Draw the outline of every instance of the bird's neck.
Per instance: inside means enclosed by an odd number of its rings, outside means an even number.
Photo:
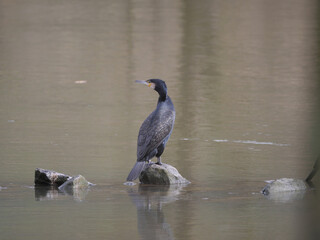
[[[159,95],[158,101],[159,102],[157,103],[162,102],[166,101],[167,97],[167,91],[163,89],[157,91]]]
[[[163,102],[165,102],[168,96],[167,95],[167,94],[160,95],[159,93],[158,103]]]

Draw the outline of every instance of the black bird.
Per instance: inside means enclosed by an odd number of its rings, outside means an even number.
[[[161,156],[165,148],[167,142],[171,134],[174,125],[175,117],[175,111],[174,106],[170,98],[167,94],[167,87],[164,81],[159,79],[150,79],[146,81],[140,81],[138,80],[135,82],[144,84],[158,92],[159,96],[157,106],[155,110],[148,116],[142,124],[140,128],[137,143],[137,161],[128,176],[126,181],[132,181],[138,178],[145,166],[145,164],[150,163],[150,161],[153,157],[157,157],[157,164],[161,165]]]

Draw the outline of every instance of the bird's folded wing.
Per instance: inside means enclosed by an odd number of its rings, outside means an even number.
[[[158,118],[154,118],[153,113],[149,115],[149,116],[143,123],[140,129],[138,138],[137,161],[142,160],[151,152],[158,147],[171,132],[174,123],[175,117],[175,113],[172,111],[167,111]]]

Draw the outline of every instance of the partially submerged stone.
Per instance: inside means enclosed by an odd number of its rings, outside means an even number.
[[[304,181],[299,179],[283,178],[279,179],[278,179],[269,183],[263,188],[262,192],[264,195],[268,195],[270,194],[283,192],[298,191],[304,191],[308,188],[307,187]]]
[[[91,185],[93,185],[93,184],[87,181],[82,175],[78,175],[71,178],[62,184],[59,188],[59,190],[64,190],[66,188],[70,187],[74,189],[83,189],[87,188]]]
[[[139,177],[140,182],[144,184],[166,185],[179,184],[186,184],[190,183],[187,179],[183,178],[176,168],[170,165],[166,164],[159,165],[157,164],[149,164],[142,172]]]
[[[55,172],[55,171],[38,168],[35,171],[35,194],[36,200],[51,200],[57,198],[62,195],[72,195],[74,199],[78,201],[82,201],[85,197],[89,190],[89,186],[95,185],[86,180],[83,176],[79,175],[71,177],[71,176],[61,173]]]
[[[89,186],[94,185],[86,180],[82,175],[78,175],[73,177],[60,186],[58,189],[62,192],[73,196],[75,200],[80,201],[84,200],[89,190]]]
[[[72,177],[62,173],[61,173],[50,170],[43,169],[39,168],[36,168],[35,173],[35,178],[34,183],[37,185],[52,185],[59,186],[71,178]]]

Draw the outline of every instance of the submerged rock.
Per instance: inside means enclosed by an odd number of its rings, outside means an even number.
[[[283,192],[298,191],[304,191],[308,188],[307,187],[304,181],[299,179],[283,178],[279,179],[278,179],[269,183],[263,188],[262,192],[265,196],[266,195]]]
[[[89,187],[95,185],[87,181],[83,176],[79,175],[71,177],[71,176],[61,173],[55,172],[55,171],[38,168],[35,171],[35,196],[36,200],[51,200],[57,198],[62,195],[71,195],[77,201],[82,201],[85,197],[89,191]]]
[[[58,188],[59,190],[60,191],[69,195],[72,195],[73,197],[76,201],[80,201],[84,200],[86,195],[87,195],[89,190],[89,186],[95,185],[86,180],[82,175],[78,175],[73,177],[67,181]]]
[[[159,165],[157,164],[151,164],[147,166],[147,168],[143,170],[139,177],[140,182],[144,184],[166,185],[179,184],[186,184],[190,183],[189,181],[181,176],[177,169],[170,165],[166,164]]]
[[[71,178],[71,176],[53,171],[39,168],[36,168],[35,173],[35,178],[34,183],[37,185],[54,185],[59,186]]]
[[[67,188],[78,189],[83,189],[87,188],[91,185],[93,185],[93,184],[87,181],[82,175],[78,175],[71,178],[62,184],[59,188],[59,190],[63,190]]]

